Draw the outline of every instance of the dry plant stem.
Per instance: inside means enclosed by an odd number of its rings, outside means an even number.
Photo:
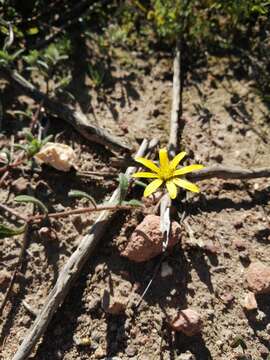
[[[11,164],[4,166],[0,168],[0,173],[3,173],[10,170],[10,169],[15,168],[22,164],[24,161],[24,159],[20,159],[22,160],[18,160]]]
[[[28,221],[35,222],[39,220],[45,219],[46,217],[51,218],[63,218],[72,215],[94,212],[106,211],[123,210],[129,210],[136,207],[140,207],[141,206],[121,205],[106,205],[102,206],[103,205],[95,207],[80,208],[72,210],[60,212],[58,213],[50,213],[46,215],[39,215],[33,216],[28,219]]]
[[[176,152],[178,148],[179,131],[180,127],[179,123],[181,119],[182,113],[182,95],[181,72],[181,39],[176,46],[176,51],[173,66],[173,84],[172,105],[170,125],[169,145],[168,145],[170,156],[174,157]]]
[[[21,268],[24,255],[26,249],[29,232],[29,226],[27,223],[23,237],[23,240],[19,256],[18,261],[16,265],[16,267],[14,271],[7,290],[6,292],[3,300],[0,307],[0,317],[2,313],[9,296],[11,292],[16,279],[17,274],[18,272]]]
[[[91,228],[89,232],[82,240],[78,247],[68,260],[60,273],[56,283],[44,303],[43,307],[39,313],[33,324],[13,358],[13,360],[26,360],[36,344],[45,331],[53,315],[60,305],[62,304],[74,281],[78,276],[83,266],[106,231],[107,226],[112,217],[110,211],[103,211],[98,218],[95,223]],[[144,140],[135,156],[144,156],[148,147],[148,142]],[[108,203],[113,203],[119,200],[120,192],[119,186],[114,192]],[[129,167],[126,172],[126,175],[129,176],[137,169],[133,167]]]
[[[27,219],[29,218],[25,217],[9,207],[5,205],[0,203],[0,209],[1,209],[9,213],[14,216],[18,219],[23,221],[26,222],[29,220]]]
[[[17,72],[3,67],[0,69],[11,82],[17,85],[24,90],[27,95],[39,102],[43,102],[43,106],[52,114],[65,121],[75,128],[82,136],[88,140],[96,142],[114,150],[121,150],[130,151],[131,147],[123,142],[120,138],[110,134],[105,129],[99,128],[90,123],[89,119],[81,111],[75,110],[69,106],[61,103],[54,98],[51,98],[37,89],[33,84],[28,81]]]
[[[216,178],[227,179],[237,179],[242,180],[259,178],[266,177],[270,177],[270,168],[250,169],[237,168],[221,166],[215,166],[211,167],[208,167],[195,173],[191,173],[187,175],[188,180],[198,181],[206,179]]]
[[[182,86],[181,79],[182,81],[181,70],[181,38],[176,45],[176,51],[173,66],[173,84],[172,105],[170,125],[170,132],[168,148],[169,148],[169,154],[173,157],[175,156],[178,146],[178,142],[180,125],[179,123],[181,119],[182,111]],[[168,216],[168,211],[170,211],[171,205],[171,200],[167,192],[161,200],[160,207],[160,211],[161,227],[164,238],[164,243],[167,244],[169,239],[170,233],[170,216]]]

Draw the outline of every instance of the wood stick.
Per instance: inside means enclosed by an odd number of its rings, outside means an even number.
[[[54,313],[63,302],[74,281],[78,276],[83,266],[93,251],[95,247],[102,237],[106,232],[107,226],[112,217],[110,211],[103,211],[98,218],[95,223],[91,228],[89,232],[82,240],[78,247],[68,260],[60,273],[56,283],[46,299],[42,308],[29,331],[26,335],[22,343],[12,359],[14,360],[26,360],[36,344],[45,331]],[[144,140],[141,145],[136,155],[137,156],[144,156],[145,153],[148,147],[148,141]],[[110,199],[109,203],[114,203],[119,199],[120,193],[120,188],[118,187],[114,192]],[[128,177],[137,169],[133,167],[129,167],[125,173]]]
[[[216,166],[208,167],[196,172],[197,173],[191,173],[186,176],[189,180],[198,181],[206,179],[214,178],[229,179],[237,179],[241,180],[258,178],[265,177],[270,177],[270,168],[248,169],[235,167]]]
[[[105,129],[97,127],[91,123],[85,114],[80,111],[76,110],[69,106],[61,103],[54,98],[51,98],[37,89],[33,84],[28,81],[17,72],[1,66],[1,70],[8,79],[24,90],[25,93],[36,101],[40,102],[43,101],[43,104],[46,109],[55,116],[65,121],[75,128],[85,139],[96,142],[114,150],[121,150],[130,151],[131,147],[119,138],[107,132]]]
[[[181,62],[181,40],[179,40],[176,45],[176,51],[174,60],[173,65],[173,86],[172,105],[170,125],[170,129],[169,142],[168,147],[170,156],[173,157],[175,156],[178,145],[180,133],[179,134],[181,116],[182,114],[182,89]],[[160,205],[160,227],[164,238],[163,245],[163,251],[166,251],[169,240],[170,234],[170,230],[171,222],[170,217],[171,201],[170,197],[167,192],[161,200]]]
[[[173,65],[173,83],[172,104],[170,126],[169,142],[168,146],[170,157],[174,157],[178,148],[179,138],[179,132],[180,126],[179,122],[181,118],[182,114],[182,87],[181,78],[182,80],[181,73],[181,41],[178,41],[176,47],[176,51],[174,60]]]
[[[43,214],[31,216],[27,221],[36,222],[37,220],[41,220],[47,218],[56,218],[54,219],[67,217],[71,215],[84,214],[82,213],[100,212],[105,210],[109,211],[120,210],[128,210],[140,207],[140,205],[132,206],[134,205],[115,205],[111,204],[113,205],[101,205],[94,207],[79,208],[56,213],[51,213],[44,215]]]

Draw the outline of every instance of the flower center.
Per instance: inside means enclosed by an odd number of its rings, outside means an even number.
[[[173,177],[173,170],[168,166],[164,167],[160,169],[161,174],[161,178],[165,181]]]

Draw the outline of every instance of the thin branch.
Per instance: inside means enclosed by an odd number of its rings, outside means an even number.
[[[216,166],[208,167],[195,173],[191,173],[187,175],[188,180],[198,181],[206,179],[216,178],[227,179],[240,179],[238,180],[252,179],[266,177],[270,177],[270,168],[248,169],[234,167]]]
[[[19,256],[18,261],[17,263],[11,279],[3,300],[0,307],[0,317],[2,313],[9,296],[11,292],[16,279],[16,277],[21,268],[27,244],[28,237],[29,233],[29,225],[26,225],[23,237],[23,240]]]
[[[110,211],[103,211],[98,218],[95,223],[91,228],[89,232],[82,240],[78,247],[68,260],[60,273],[56,283],[44,303],[43,307],[39,313],[33,324],[13,358],[13,360],[26,360],[36,344],[45,331],[53,315],[65,298],[71,287],[74,281],[78,276],[83,266],[92,253],[95,247],[105,233],[112,217]],[[137,156],[143,156],[148,148],[148,143],[145,139],[136,155]],[[109,203],[113,203],[119,200],[120,194],[120,186],[115,191],[110,199]],[[133,167],[127,169],[126,174],[128,177],[137,169]]]
[[[119,138],[107,132],[105,129],[97,127],[91,123],[85,114],[78,110],[75,110],[68,105],[61,103],[54,98],[51,98],[37,89],[34,85],[21,76],[17,71],[13,71],[3,66],[0,71],[13,83],[20,87],[30,97],[39,102],[43,101],[44,106],[49,112],[73,126],[82,136],[88,140],[104,145],[111,149],[130,151],[131,147],[125,143]]]
[[[181,40],[177,41],[175,57],[173,64],[173,84],[172,105],[170,127],[169,143],[168,146],[170,155],[174,158],[176,151],[178,148],[180,132],[180,124],[182,113],[182,85],[181,62]]]
[[[173,84],[172,105],[170,125],[170,131],[169,142],[168,147],[170,156],[174,157],[178,148],[178,145],[180,133],[180,122],[182,114],[182,92],[183,86],[182,86],[181,63],[181,48],[182,42],[181,37],[176,46],[176,51],[174,60],[173,65]],[[171,200],[167,192],[161,200],[160,205],[160,226],[163,236],[163,251],[166,251],[167,246],[169,241],[170,233],[171,222],[170,218]]]
[[[138,205],[139,206],[127,205],[99,205],[101,206],[93,207],[80,208],[72,210],[71,210],[55,213],[50,213],[46,215],[40,214],[42,215],[38,215],[32,216],[27,220],[35,223],[38,219],[39,220],[45,219],[46,217],[51,218],[63,218],[72,215],[95,212],[105,211],[124,210],[129,210],[136,207],[141,207]]]

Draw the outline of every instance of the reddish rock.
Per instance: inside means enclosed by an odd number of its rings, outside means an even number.
[[[0,289],[5,288],[8,284],[11,278],[10,273],[5,270],[2,270],[0,273]]]
[[[149,260],[158,255],[162,253],[162,247],[163,239],[162,234],[160,230],[160,217],[155,215],[147,215],[144,219],[136,228],[130,237],[128,245],[125,249],[121,254],[126,257],[133,261],[137,262],[141,262]],[[168,248],[172,248],[180,240],[180,236],[181,228],[177,222],[173,221],[171,228],[171,234],[168,246]]]
[[[257,308],[257,302],[254,293],[250,292],[247,294],[246,294],[245,298],[242,303],[243,308],[248,311],[256,310]]]
[[[173,320],[170,325],[176,331],[182,332],[186,335],[188,336],[192,336],[201,332],[203,324],[199,314],[194,310],[190,309],[184,309],[186,310],[181,310]]]
[[[241,251],[246,250],[246,242],[244,240],[240,239],[235,239],[233,242],[234,247],[238,250]]]
[[[218,244],[213,243],[215,242],[210,241],[206,241],[203,246],[204,250],[205,250],[210,253],[216,255],[216,254],[220,254],[222,250],[220,245]]]
[[[221,295],[221,300],[222,300],[224,304],[228,305],[232,303],[233,302],[235,298],[234,295],[228,292],[225,293]]]
[[[249,289],[255,293],[256,294],[265,294],[270,293],[270,266],[267,266],[260,262],[254,262],[249,265],[246,275],[246,279],[248,284]]]

